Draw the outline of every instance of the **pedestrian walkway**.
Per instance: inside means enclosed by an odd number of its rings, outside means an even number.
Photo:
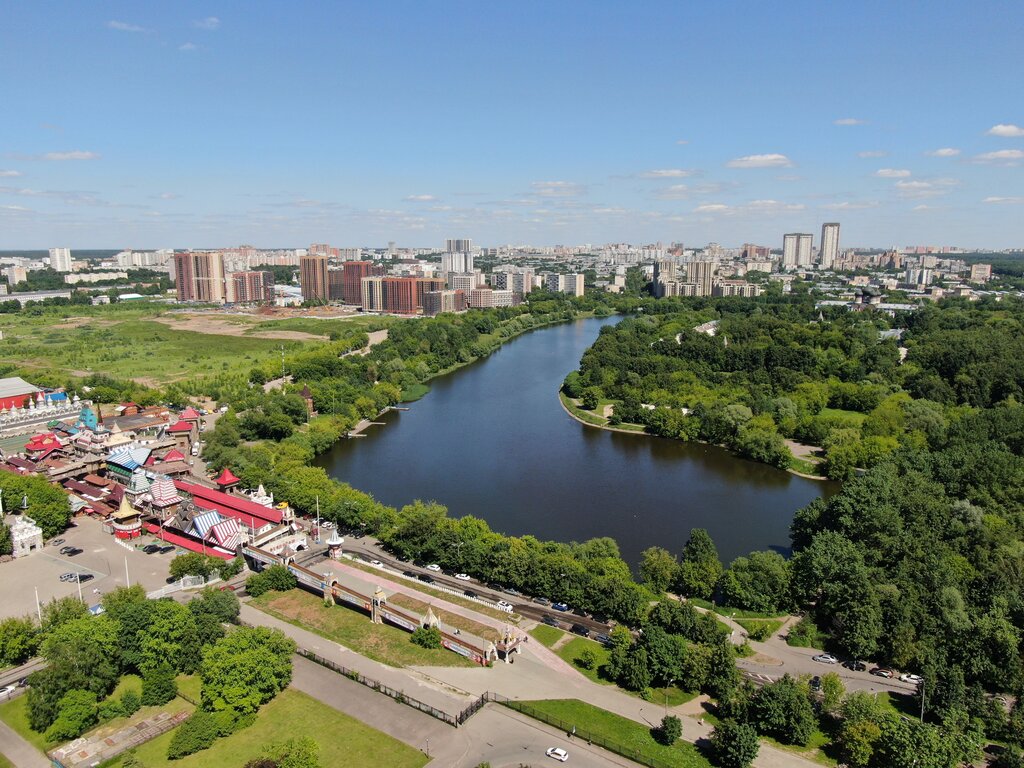
[[[17,768],[50,768],[51,764],[38,750],[2,721],[0,721],[0,752]]]

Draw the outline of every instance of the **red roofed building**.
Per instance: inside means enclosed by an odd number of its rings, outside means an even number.
[[[161,460],[162,462],[183,461],[187,461],[185,454],[184,454],[176,448],[171,450],[166,454],[165,454]]]
[[[197,437],[198,431],[195,422],[180,420],[167,428],[167,433],[175,442],[177,448],[185,453],[190,452],[193,444]]]
[[[32,437],[28,443],[24,446],[26,452],[32,460],[38,461],[64,446],[59,439],[53,432],[38,434]]]
[[[285,522],[281,509],[262,506],[238,495],[232,495],[181,480],[176,480],[175,485],[177,489],[191,495],[193,503],[199,507],[215,511],[223,516],[235,518],[247,528],[259,532],[267,526],[276,526]]]
[[[228,493],[240,483],[240,479],[232,473],[228,467],[225,467],[218,477],[214,481],[222,492]]]
[[[191,406],[189,406],[180,414],[179,419],[183,421],[187,421],[193,423],[198,427],[201,421],[201,415],[196,409]]]

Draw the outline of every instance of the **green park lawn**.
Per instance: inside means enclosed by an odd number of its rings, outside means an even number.
[[[539,624],[528,632],[529,634],[544,645],[549,648],[564,637],[566,633],[554,627],[544,624]]]
[[[785,619],[785,614],[769,613],[765,613],[734,608],[718,605],[706,600],[698,598],[687,598],[687,602],[691,603],[698,607],[710,610],[722,616],[735,619]]]
[[[0,754],[0,768],[14,768],[13,764],[7,758]]]
[[[770,637],[776,633],[783,626],[783,620],[779,619],[735,619],[736,623],[740,625],[753,640],[754,638],[751,633],[762,633]]]
[[[24,694],[0,706],[0,719],[43,753],[57,745],[47,743],[42,733],[35,732],[29,727],[28,716],[28,695]],[[195,709],[193,704],[179,696],[164,705],[143,707],[130,718],[124,717],[115,718],[86,733],[86,737],[111,733],[118,730],[130,721],[135,722],[151,717],[162,711],[173,713]],[[197,676],[178,676],[179,691],[198,702],[200,681]],[[141,679],[135,675],[124,675],[110,697],[118,699],[127,689],[132,689],[141,694]]]
[[[173,730],[136,748],[136,759],[148,768],[173,765],[177,768],[228,768],[240,766],[261,755],[267,745],[295,738],[310,736],[320,745],[322,766],[343,765],[347,768],[419,768],[429,761],[423,753],[342,713],[321,704],[314,699],[294,689],[287,689],[260,710],[255,724],[228,737],[217,740],[211,748],[172,762],[166,759],[167,748],[174,734]],[[105,764],[110,768],[121,768],[122,757]]]
[[[651,735],[649,728],[642,724],[575,699],[514,702],[515,707],[526,714],[549,723],[567,732],[576,727],[576,739],[592,738],[597,742],[601,741],[612,742],[639,757],[660,761],[660,764],[677,768],[705,768],[711,765],[692,743],[680,741],[670,747],[658,744]]]
[[[293,589],[287,592],[270,592],[253,599],[250,605],[282,620],[308,630],[379,662],[397,667],[416,666],[477,666],[474,662],[460,655],[444,649],[427,649],[410,642],[410,632],[385,624],[373,624],[366,613],[341,605],[327,606],[322,599],[300,589]]]

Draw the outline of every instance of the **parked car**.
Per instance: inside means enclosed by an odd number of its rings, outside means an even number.
[[[571,627],[571,632],[572,632],[583,637],[589,637],[589,629],[585,626],[578,623],[574,623]]]
[[[566,603],[562,602],[553,603],[551,607],[555,610],[563,612],[569,612],[569,607]]]
[[[76,580],[76,574],[72,572],[66,572],[68,573],[61,574],[59,578],[60,582],[68,582]]]
[[[16,684],[11,684],[3,688],[0,693],[5,699],[10,697],[13,693],[17,691],[18,687]]]
[[[82,553],[84,551],[80,548],[72,546],[68,546],[61,549],[60,554],[70,557],[72,557]]]
[[[427,570],[435,572],[441,572],[441,567],[437,564],[432,563],[425,566]]]
[[[162,554],[166,554],[175,551],[176,547],[173,545],[165,545],[160,547],[159,552]]]
[[[507,613],[513,613],[513,608],[512,604],[504,600],[498,600],[496,604],[497,609]]]
[[[404,570],[406,571],[403,571],[403,576],[413,578],[414,578],[418,575],[416,573],[408,570]]]
[[[549,757],[564,763],[568,760],[568,754],[566,750],[558,747],[554,747],[547,749],[545,754]]]
[[[509,587],[503,590],[505,593],[514,596],[521,596],[521,592],[512,587]]]
[[[471,581],[471,577],[467,574],[463,573],[454,573],[454,578],[461,581]]]
[[[379,560],[374,559],[369,561],[370,565],[375,567],[382,568],[384,567],[384,564]]]
[[[892,669],[877,667],[875,667],[870,670],[870,674],[876,676],[882,677],[888,679],[894,677],[894,673]]]
[[[542,597],[533,598],[533,602],[534,602],[540,605],[546,606],[550,606],[551,602],[548,598]]]
[[[75,547],[71,545],[67,545],[69,546],[64,546],[59,550],[59,554],[64,555],[71,551],[75,549]]]
[[[610,637],[605,634],[598,634],[594,636],[594,640],[595,640],[603,645],[608,645],[610,642]]]
[[[59,546],[65,543],[66,540],[63,538],[57,538],[53,540],[49,543],[53,546]]]
[[[464,593],[465,596],[470,598],[474,598],[474,599],[478,598],[478,594],[472,590],[465,590]]]
[[[150,544],[144,547],[143,547],[142,551],[147,554],[151,554],[158,553],[161,548],[159,545],[154,544]]]
[[[559,627],[559,622],[554,618],[550,616],[545,616],[541,619],[543,623],[553,627]]]
[[[849,660],[843,662],[842,666],[853,671],[865,671],[867,667],[865,663],[857,660]]]
[[[425,583],[431,584],[435,583],[435,579],[428,574],[420,574],[416,577]]]
[[[819,663],[828,664],[836,664],[839,660],[834,656],[830,654],[825,653],[821,654],[818,654],[812,657],[812,660]]]
[[[919,684],[923,682],[923,678],[919,675],[908,673],[904,673],[899,676],[899,680],[905,682],[916,684]]]
[[[84,583],[93,579],[94,578],[93,574],[87,573],[78,573],[78,579],[79,583]]]

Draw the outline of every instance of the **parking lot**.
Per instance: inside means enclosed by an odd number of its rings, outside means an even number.
[[[60,582],[60,575],[73,572],[91,575],[90,579],[81,584],[82,598],[90,605],[96,604],[102,594],[127,583],[129,577],[132,584],[141,583],[148,592],[164,586],[168,577],[168,566],[176,552],[148,555],[135,548],[156,541],[155,537],[147,535],[133,541],[131,551],[117,544],[112,536],[103,532],[100,521],[83,516],[74,520],[72,527],[58,537],[65,543],[55,546],[48,543],[42,550],[0,566],[0,617],[19,616],[36,613],[36,590],[41,605],[55,598],[78,594],[79,585],[74,581]],[[72,557],[59,555],[61,547],[71,545],[84,551]]]

